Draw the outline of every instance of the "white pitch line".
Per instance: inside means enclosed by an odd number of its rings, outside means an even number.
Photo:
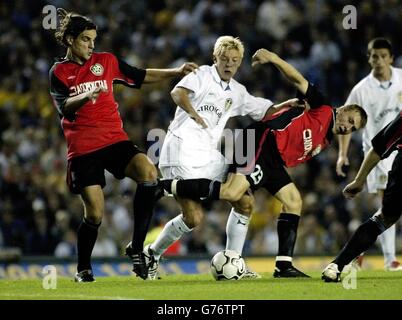
[[[68,298],[87,298],[84,300],[145,300],[143,299],[139,299],[130,297],[112,296],[94,296],[82,295],[78,294],[76,295],[62,294],[59,296],[55,295],[54,298],[58,299],[56,298],[62,299],[67,297]],[[26,297],[32,297],[30,298],[39,297],[43,297],[43,295],[41,294],[14,294],[0,293],[0,297],[19,297],[22,299]],[[55,300],[53,299],[49,299],[49,296],[47,300]]]

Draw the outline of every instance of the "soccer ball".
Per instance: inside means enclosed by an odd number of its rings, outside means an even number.
[[[232,250],[224,250],[219,252],[212,258],[211,263],[211,272],[214,278],[219,281],[222,280],[238,280],[242,278],[245,272],[246,267],[245,266],[245,262],[243,258],[236,252]]]

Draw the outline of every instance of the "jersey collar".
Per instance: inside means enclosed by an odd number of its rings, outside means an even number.
[[[384,87],[383,83],[378,80],[378,79],[374,77],[373,72],[372,70],[370,73],[369,78],[371,81],[375,86],[385,90],[391,87],[394,82],[395,84],[396,78],[396,72],[394,72],[394,68],[391,66],[390,65],[391,71],[391,78],[389,81],[389,85],[388,87]]]
[[[75,64],[82,67],[88,63],[88,61],[92,61],[92,59],[94,55],[92,53],[91,57],[82,64],[80,64],[77,62],[73,60],[68,59],[67,56],[63,56],[65,57],[61,59],[64,59],[60,62],[67,62]]]

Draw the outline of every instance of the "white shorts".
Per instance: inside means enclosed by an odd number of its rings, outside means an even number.
[[[380,190],[385,190],[387,185],[388,177],[388,172],[392,169],[392,164],[396,155],[396,151],[387,158],[382,160],[378,163],[376,167],[374,167],[367,177],[367,186],[368,192],[376,194]]]
[[[188,139],[184,140],[170,133],[168,133],[163,144],[160,157],[159,166],[163,178],[168,179],[197,179],[202,178],[221,181],[225,178],[229,168],[229,164],[224,157],[218,150],[207,144],[203,144],[199,139]]]
[[[198,167],[186,166],[158,166],[164,179],[196,179],[203,178],[212,180],[225,181],[226,177],[229,166],[222,162],[215,162],[205,166]]]

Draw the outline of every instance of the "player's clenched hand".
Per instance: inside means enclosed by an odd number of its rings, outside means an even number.
[[[336,167],[336,172],[338,176],[346,177],[346,175],[344,171],[343,170],[343,166],[349,166],[349,160],[347,156],[339,156],[337,160]]]
[[[185,62],[178,70],[179,74],[182,75],[186,75],[194,71],[200,67],[195,63],[191,62]]]
[[[272,61],[277,55],[274,53],[265,49],[258,49],[252,57],[252,65],[253,67],[259,64],[264,64],[272,62]]]
[[[100,86],[98,86],[95,88],[88,92],[88,99],[92,101],[93,105],[95,103],[97,99],[101,92],[105,92],[108,91],[104,88]]]
[[[343,193],[346,198],[354,198],[357,194],[363,190],[364,183],[360,183],[355,180],[350,183],[344,188]]]
[[[189,116],[198,124],[201,125],[203,129],[204,129],[208,127],[206,123],[205,122],[202,117],[201,118],[198,114],[194,114]]]

